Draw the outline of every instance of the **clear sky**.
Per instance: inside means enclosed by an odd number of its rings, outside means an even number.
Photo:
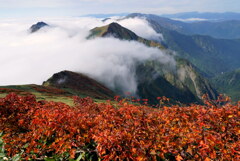
[[[187,12],[191,11],[208,12],[240,12],[240,0],[0,0],[0,17],[20,17],[43,16],[78,16],[87,14],[106,13],[126,13],[137,12],[159,14],[168,13]]]

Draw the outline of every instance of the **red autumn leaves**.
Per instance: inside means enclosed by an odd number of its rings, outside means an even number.
[[[104,160],[121,160],[125,159],[130,160],[156,160],[156,158],[182,160],[240,160],[240,105],[231,105],[229,102],[222,106],[220,102],[215,103],[208,101],[204,102],[208,105],[192,105],[184,107],[174,106],[155,109],[142,105],[134,105],[124,101],[100,103],[100,104],[95,103],[89,98],[74,97],[76,105],[72,107],[62,103],[49,102],[43,101],[38,102],[33,96],[23,97],[11,94],[0,100],[0,131],[4,131],[5,148],[10,156],[22,152],[22,157],[33,158],[40,158],[56,154],[60,155],[66,152],[70,154],[69,158],[76,158],[82,153],[94,153]],[[221,102],[227,101],[223,99]]]

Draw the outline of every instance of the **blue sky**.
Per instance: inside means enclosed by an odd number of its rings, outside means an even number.
[[[208,12],[240,12],[240,0],[0,0],[0,17],[14,17],[49,16],[78,16],[87,14],[104,13],[126,13],[137,12],[159,14],[168,13],[187,12],[191,11]]]

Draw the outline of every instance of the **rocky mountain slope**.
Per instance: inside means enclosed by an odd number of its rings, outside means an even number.
[[[177,58],[177,69],[172,71],[167,69],[161,64],[157,61],[146,62],[138,64],[137,69],[136,76],[139,82],[138,89],[138,95],[142,98],[148,98],[151,102],[156,103],[156,97],[161,96],[165,96],[177,101],[185,103],[197,102],[201,102],[201,96],[204,94],[209,94],[210,97],[214,99],[217,97],[217,92],[211,86],[208,81],[204,78],[197,72],[197,68],[190,63],[186,60]],[[147,41],[138,41],[141,40],[145,40],[134,33],[118,24],[114,23],[109,25],[101,27],[95,28],[91,32],[89,38],[100,37],[106,37],[110,36],[124,40],[133,41],[137,41],[151,47],[156,47],[165,48],[157,42],[152,41],[148,40],[148,41],[152,42],[153,46],[148,43],[144,43]]]

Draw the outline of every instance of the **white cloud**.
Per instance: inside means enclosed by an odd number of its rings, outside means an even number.
[[[173,18],[173,20],[181,21],[185,22],[189,22],[200,21],[206,21],[209,19],[195,18],[182,19],[178,18]]]
[[[30,35],[27,30],[33,23],[33,21],[8,21],[0,23],[0,47],[1,51],[0,58],[0,71],[1,75],[0,80],[0,85],[27,84],[40,84],[47,79],[54,73],[64,70],[69,70],[84,73],[102,82],[109,87],[113,89],[118,87],[122,89],[122,91],[136,92],[137,83],[135,76],[135,63],[147,60],[157,59],[164,64],[175,64],[174,58],[164,53],[165,52],[155,48],[149,48],[137,42],[122,41],[112,38],[99,38],[91,40],[86,40],[85,38],[89,33],[89,29],[106,24],[97,19],[85,18],[73,18],[71,19],[49,19],[45,21],[55,27],[49,28],[44,28],[38,32]],[[153,34],[148,31],[145,33],[146,37],[148,33]],[[133,21],[131,26],[134,27],[133,23],[138,21]],[[135,26],[139,26],[137,22]]]
[[[152,40],[159,40],[159,41],[163,39],[163,38],[162,34],[157,33],[149,24],[147,20],[143,19],[135,18],[130,18],[128,19],[124,19],[120,21],[119,20],[119,25],[120,24],[125,27],[133,31],[138,35],[144,38]]]

